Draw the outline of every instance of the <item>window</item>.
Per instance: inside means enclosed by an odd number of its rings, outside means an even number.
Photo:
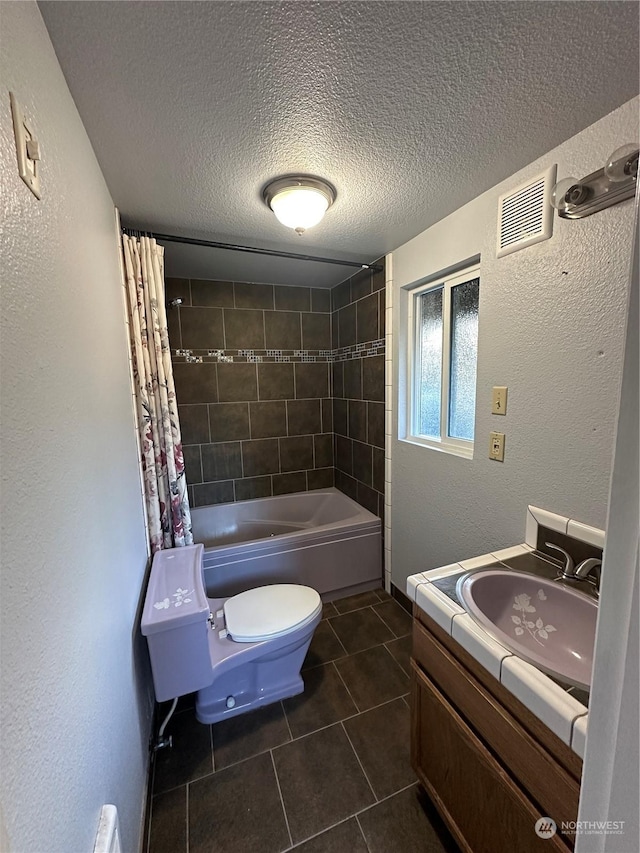
[[[479,267],[475,266],[463,272],[417,288],[409,293],[409,426],[407,439],[465,456],[472,456],[474,432],[477,359],[479,287]]]

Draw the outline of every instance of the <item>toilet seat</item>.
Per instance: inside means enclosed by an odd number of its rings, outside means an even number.
[[[319,594],[310,587],[294,584],[276,584],[252,589],[229,598],[223,606],[227,632],[234,641],[252,643],[277,638],[293,631],[312,621],[321,612],[322,604]]]

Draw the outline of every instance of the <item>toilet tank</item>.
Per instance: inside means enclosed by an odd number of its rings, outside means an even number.
[[[153,560],[144,605],[141,626],[142,632],[147,638],[152,668],[156,699],[160,702],[193,692],[209,685],[213,679],[208,634],[210,629],[208,619],[210,612],[202,577],[203,544],[156,551]]]

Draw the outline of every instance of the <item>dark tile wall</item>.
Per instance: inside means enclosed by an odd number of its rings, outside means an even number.
[[[218,281],[166,279],[167,316],[191,505],[198,506],[334,486],[333,415],[331,392],[331,292],[324,289]],[[178,308],[170,304],[176,299],[183,300]]]
[[[167,313],[191,506],[198,506],[326,487],[333,485],[382,518],[384,507],[384,410],[385,274],[362,271],[330,290],[324,289],[203,280],[166,279]],[[183,300],[179,307],[170,306],[175,299]]]
[[[384,373],[385,349],[385,273],[362,271],[332,289],[332,379],[335,479],[336,487],[382,518],[384,509],[384,404],[385,382]],[[384,258],[377,262],[384,265]]]

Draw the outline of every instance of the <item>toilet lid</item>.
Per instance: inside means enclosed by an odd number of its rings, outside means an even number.
[[[276,584],[252,589],[229,598],[223,606],[227,631],[235,642],[255,642],[278,637],[288,633],[311,621],[321,612],[322,606],[319,594],[310,587],[292,584]]]

